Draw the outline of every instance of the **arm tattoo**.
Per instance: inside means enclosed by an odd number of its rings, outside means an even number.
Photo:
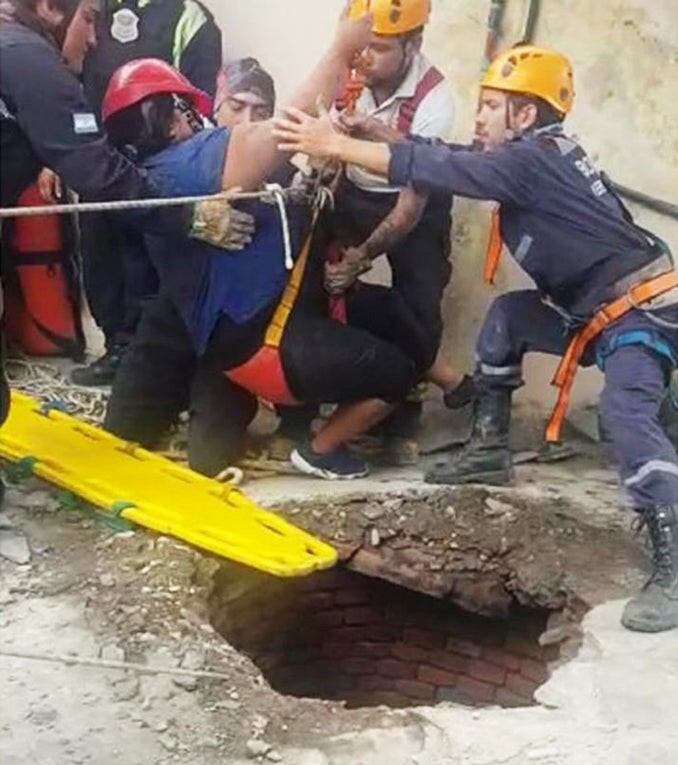
[[[417,192],[410,188],[401,189],[398,199],[394,208],[364,243],[363,246],[372,260],[384,253],[388,252],[408,235],[420,222],[428,197]]]

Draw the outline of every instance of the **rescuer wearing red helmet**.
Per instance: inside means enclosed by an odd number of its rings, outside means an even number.
[[[82,81],[86,96],[97,116],[101,116],[101,104],[111,77],[117,69],[128,62],[147,57],[159,58],[175,67],[194,85],[212,97],[218,70],[222,61],[222,34],[210,10],[198,0],[108,0],[97,17],[96,30],[97,44],[89,50],[82,67]],[[85,367],[74,369],[70,377],[76,384],[88,386],[107,385],[111,383],[125,350],[136,330],[144,303],[158,290],[158,274],[144,246],[143,238],[132,227],[123,225],[115,215],[100,213],[84,217],[81,222],[83,280],[89,308],[96,323],[104,336],[105,353]]]

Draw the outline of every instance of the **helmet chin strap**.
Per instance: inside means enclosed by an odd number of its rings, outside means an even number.
[[[187,101],[176,94],[173,94],[174,105],[178,110],[186,116],[189,126],[194,134],[201,132],[204,128],[204,124],[194,109]]]

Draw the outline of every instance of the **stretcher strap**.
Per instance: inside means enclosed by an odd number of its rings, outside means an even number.
[[[492,216],[490,232],[484,267],[484,281],[488,284],[494,284],[496,274],[499,264],[503,248],[503,241],[501,236],[499,207],[497,206],[493,212]]]
[[[678,287],[678,273],[669,272],[633,287],[622,297],[602,308],[583,329],[573,337],[559,365],[552,382],[559,390],[557,401],[546,430],[546,440],[550,443],[559,443],[562,426],[568,409],[571,391],[579,365],[588,346],[595,339],[609,326],[634,308]]]

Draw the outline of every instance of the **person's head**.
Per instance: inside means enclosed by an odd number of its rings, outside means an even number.
[[[244,58],[225,65],[220,71],[217,80],[217,89],[214,108],[214,118],[219,126],[233,129],[236,125],[263,121],[272,118],[275,109],[276,95],[274,80],[255,58]]]
[[[140,159],[157,153],[173,143],[181,142],[193,136],[204,127],[203,117],[211,113],[211,100],[207,94],[194,87],[183,75],[164,61],[157,59],[140,59],[121,66],[113,75],[106,92],[102,106],[102,116],[111,142],[119,148],[131,148]]]
[[[370,43],[361,56],[359,65],[369,87],[382,86],[397,87],[406,76],[417,53],[421,50],[424,28],[428,21],[430,13],[430,0],[353,0],[350,13],[355,19],[368,12],[373,15],[372,37]]]
[[[85,58],[89,50],[97,45],[96,30],[96,23],[100,0],[80,0],[73,16],[66,28],[62,50],[63,56],[72,70],[78,73],[82,72]]]
[[[483,78],[475,127],[475,140],[483,149],[488,150],[535,130],[562,122],[572,109],[574,98],[573,72],[569,59],[554,51],[528,46],[519,46],[502,54],[493,62]]]
[[[78,10],[81,0],[7,0],[17,21],[38,31],[51,35],[61,46],[65,35],[66,29]],[[95,0],[94,4],[98,6],[99,0]]]
[[[416,30],[405,35],[393,36],[373,34],[370,43],[361,56],[360,70],[364,76],[368,87],[388,86],[397,87],[404,79],[410,69],[414,58],[421,48],[423,30]]]

